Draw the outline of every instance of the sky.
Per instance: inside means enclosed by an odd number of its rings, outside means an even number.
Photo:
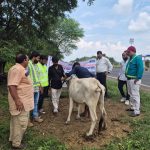
[[[117,61],[121,61],[121,55],[123,51],[127,49],[130,45],[129,40],[130,38],[134,38],[134,45],[137,50],[137,54],[145,55],[146,54],[150,54],[150,0],[95,0],[94,5],[88,6],[86,2],[79,0],[78,7],[70,13],[70,17],[74,19],[80,23],[80,27],[84,28],[84,37],[77,43],[78,49],[73,51],[71,55],[65,57],[64,61],[68,61],[87,56],[91,56],[96,55],[97,50],[100,50],[108,56],[110,57],[114,57]]]

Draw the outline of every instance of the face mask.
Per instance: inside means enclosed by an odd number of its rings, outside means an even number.
[[[57,67],[58,65],[59,64],[54,64],[54,67]]]
[[[129,58],[125,57],[127,58],[123,58],[124,62],[125,61]]]
[[[35,59],[34,62],[34,64],[37,64],[38,62],[39,61]]]

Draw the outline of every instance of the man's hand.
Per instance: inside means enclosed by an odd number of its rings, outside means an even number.
[[[43,87],[40,86],[39,89],[41,94],[43,94]]]
[[[23,104],[20,100],[16,100],[15,102],[17,110],[21,112],[24,108]]]
[[[105,73],[106,77],[109,73],[107,70]]]
[[[140,80],[136,79],[134,80],[134,84],[135,84]]]
[[[117,79],[119,82],[119,78],[120,78],[118,75]]]
[[[65,79],[65,77],[63,77],[62,76],[61,81],[64,81]]]

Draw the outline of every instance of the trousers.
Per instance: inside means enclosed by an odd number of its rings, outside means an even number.
[[[126,98],[126,100],[129,100],[130,97],[128,93],[127,82],[127,81],[118,80],[118,88],[122,97]],[[126,94],[123,89],[125,85],[126,87]]]
[[[51,89],[52,101],[54,109],[58,110],[59,102],[61,93],[61,89],[52,89],[54,88]]]
[[[140,93],[139,92],[141,81],[140,79],[135,85],[134,81],[136,80],[132,79],[131,80],[127,80],[127,82],[128,92],[130,96],[130,100],[131,108],[134,109],[134,113],[136,114],[140,114]]]
[[[105,88],[106,89],[105,94],[106,98],[108,95],[107,86],[106,79],[107,77],[105,72],[101,72],[103,73],[97,73],[97,80],[99,80],[99,81]]]
[[[11,115],[10,124],[10,132],[9,141],[13,142],[12,143],[12,146],[17,147],[19,147],[21,144],[22,139],[25,132],[27,128],[29,117],[29,112],[23,111],[18,115]]]

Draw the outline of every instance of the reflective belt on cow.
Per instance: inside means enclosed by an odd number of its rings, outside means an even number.
[[[47,66],[43,65],[40,63],[38,63],[39,70],[39,74],[41,75],[39,75],[41,86],[44,87],[48,86],[48,77]]]
[[[33,82],[33,86],[36,87],[40,86],[40,82],[37,76],[37,74],[34,66],[33,65],[31,60],[30,59],[28,67],[29,69],[29,74]]]

